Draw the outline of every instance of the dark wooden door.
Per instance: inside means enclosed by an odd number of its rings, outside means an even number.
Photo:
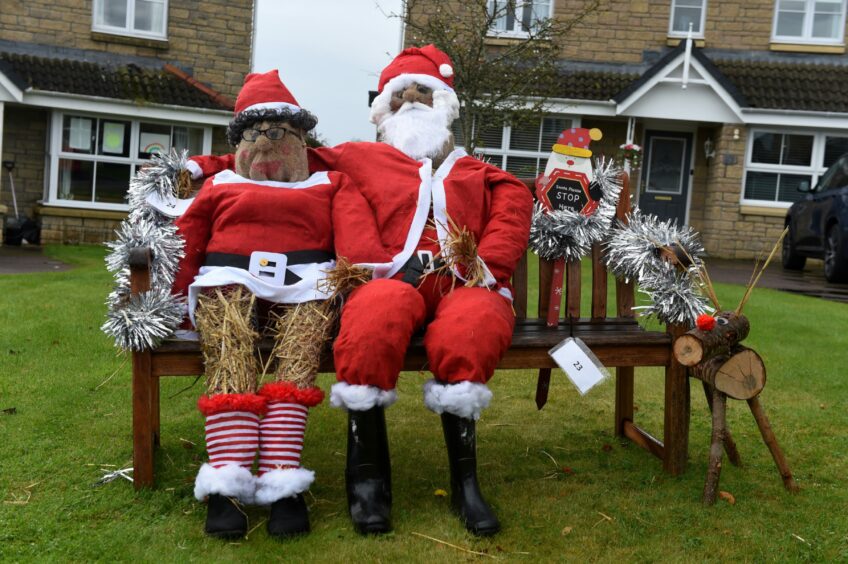
[[[639,201],[639,206],[643,212],[653,214],[662,219],[675,219],[679,225],[685,224],[688,194],[690,187],[691,165],[691,146],[693,137],[691,133],[653,130],[647,130],[645,135],[644,156],[642,167],[642,191]]]

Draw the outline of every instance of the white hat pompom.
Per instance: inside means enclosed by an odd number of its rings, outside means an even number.
[[[453,76],[453,69],[451,65],[444,63],[439,66],[439,71],[442,77],[447,78]]]

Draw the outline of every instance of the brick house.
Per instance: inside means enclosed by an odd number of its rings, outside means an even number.
[[[0,18],[0,153],[4,162],[11,162],[19,212],[41,222],[43,243],[98,243],[112,238],[112,233],[128,210],[124,199],[128,182],[138,166],[155,151],[187,148],[192,155],[228,151],[224,135],[236,94],[251,66],[254,5],[253,0],[188,0],[180,2],[150,0],[6,0]],[[13,213],[9,177],[5,168],[0,176],[0,216]]]
[[[700,231],[710,255],[731,258],[751,258],[772,247],[783,228],[786,207],[805,196],[798,187],[814,186],[820,176],[848,147],[848,58],[845,53],[846,0],[635,0],[631,2],[605,2],[570,33],[561,50],[562,83],[551,101],[550,114],[534,124],[482,132],[485,153],[497,164],[524,177],[543,170],[550,148],[560,131],[568,126],[599,127],[605,135],[598,148],[608,155],[617,155],[620,145],[630,140],[644,147],[641,169],[633,172],[634,188],[641,209],[685,223]],[[515,14],[496,21],[489,40],[496,47],[523,35],[536,17],[564,17],[579,12],[584,0],[515,0]]]

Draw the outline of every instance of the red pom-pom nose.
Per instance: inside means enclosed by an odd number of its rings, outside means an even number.
[[[715,327],[716,323],[716,318],[708,314],[702,314],[697,317],[696,323],[696,327],[704,331],[710,331]]]

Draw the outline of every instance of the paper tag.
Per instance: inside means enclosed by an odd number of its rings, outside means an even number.
[[[551,349],[549,354],[565,373],[581,394],[583,395],[596,385],[609,377],[609,373],[606,369],[581,339],[569,337]]]
[[[165,199],[161,198],[158,193],[153,192],[147,196],[146,201],[149,205],[167,217],[176,218],[184,214],[195,198],[183,199],[171,198]]]

